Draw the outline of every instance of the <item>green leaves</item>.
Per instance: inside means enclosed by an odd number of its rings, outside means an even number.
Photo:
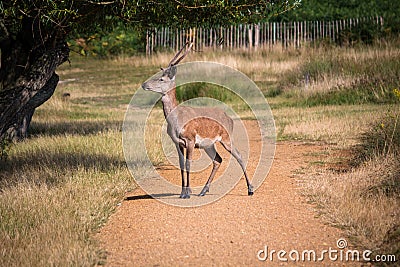
[[[7,28],[20,25],[21,18],[29,18],[33,20],[39,20],[43,27],[48,27],[49,29],[69,27],[83,31],[91,28],[94,24],[109,25],[108,23],[120,20],[131,26],[141,28],[164,25],[175,26],[197,26],[222,25],[247,22],[257,22],[268,19],[272,15],[296,6],[301,0],[254,0],[250,1],[240,0],[233,1],[211,0],[180,0],[168,1],[154,0],[150,1],[138,0],[134,1],[72,0],[55,1],[49,0],[38,0],[22,1],[13,0],[0,2],[1,15],[0,19]],[[107,15],[116,19],[114,20],[106,20]]]

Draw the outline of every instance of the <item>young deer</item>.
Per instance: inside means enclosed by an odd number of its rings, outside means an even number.
[[[196,108],[184,106],[178,106],[176,98],[176,87],[175,78],[177,70],[176,65],[187,55],[193,45],[186,43],[169,63],[168,67],[164,69],[161,77],[152,79],[142,84],[142,89],[156,92],[162,94],[161,102],[162,100],[164,115],[167,122],[167,132],[176,146],[178,151],[182,182],[182,189],[180,198],[190,198],[191,191],[190,186],[190,166],[194,148],[199,148],[203,149],[213,162],[213,169],[205,185],[199,196],[203,196],[209,191],[210,185],[222,161],[221,157],[217,152],[215,148],[215,142],[220,142],[225,149],[231,153],[240,165],[244,173],[246,179],[248,190],[248,195],[253,195],[253,187],[250,182],[243,162],[240,154],[237,149],[233,147],[231,139],[233,128],[233,121],[223,110],[216,108]],[[184,165],[184,151],[186,148],[186,162]],[[186,46],[188,47],[181,57],[180,55]],[[186,181],[185,179],[184,168],[186,166]]]

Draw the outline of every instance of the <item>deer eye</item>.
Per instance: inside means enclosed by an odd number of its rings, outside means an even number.
[[[162,77],[158,80],[160,81],[164,81],[164,77]]]

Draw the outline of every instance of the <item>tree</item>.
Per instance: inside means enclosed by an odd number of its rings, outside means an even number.
[[[385,24],[389,21],[390,25],[394,27],[398,26],[399,22],[398,15],[400,11],[400,1],[386,0],[302,0],[300,7],[285,13],[274,19],[277,20],[291,21],[298,20],[296,21],[308,20],[335,20],[353,18],[381,16],[385,17]]]
[[[97,27],[106,27],[114,24],[118,21],[141,28],[167,24],[171,26],[180,25],[220,25],[241,22],[251,22],[265,20],[274,14],[288,9],[298,4],[299,0],[232,0],[228,1],[218,0],[180,0],[166,1],[154,0],[150,1],[138,0],[134,1],[124,0],[10,0],[0,2],[0,46],[1,54],[0,77],[0,142],[7,140],[23,140],[27,135],[30,123],[35,110],[52,96],[60,79],[55,72],[57,67],[69,59],[69,50],[66,41],[71,32],[88,31]]]

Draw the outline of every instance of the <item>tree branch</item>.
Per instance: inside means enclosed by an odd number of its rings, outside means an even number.
[[[178,0],[174,0],[174,2],[178,3],[179,5],[180,6],[187,9],[199,9],[210,8],[214,8],[218,6],[215,4],[208,5],[192,6],[188,6],[183,3],[182,2]],[[261,3],[256,3],[258,4],[243,4],[232,6],[233,7],[236,9],[246,8],[253,7],[254,7],[260,4]]]
[[[117,1],[100,2],[96,2],[88,0],[85,1],[91,4],[100,5],[108,5],[116,3]]]
[[[0,27],[2,30],[4,34],[2,34],[2,40],[3,38],[5,39],[9,37],[9,33],[7,28],[4,23],[4,20],[2,19],[0,19]]]

